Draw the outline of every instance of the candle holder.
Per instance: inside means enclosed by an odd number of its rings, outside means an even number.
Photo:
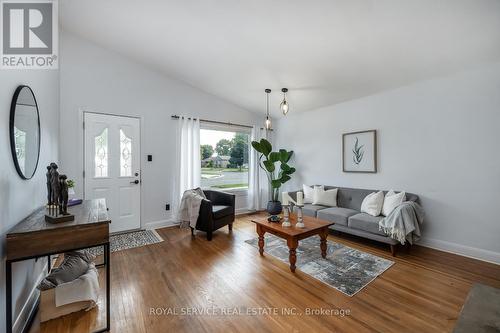
[[[297,222],[295,226],[295,227],[300,228],[305,228],[305,226],[303,222],[303,214],[302,209],[303,205],[297,205]]]
[[[283,205],[284,219],[283,224],[282,222],[282,227],[290,227],[291,225],[290,221],[289,220],[289,205]]]

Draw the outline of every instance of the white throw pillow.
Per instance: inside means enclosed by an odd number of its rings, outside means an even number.
[[[381,191],[377,192],[375,192],[371,193],[365,197],[361,205],[361,212],[363,212],[373,216],[379,216],[381,212],[383,206],[384,200],[384,193]]]
[[[385,197],[382,209],[382,215],[387,216],[399,205],[406,200],[406,196],[404,191],[401,192],[396,194],[393,190],[390,190],[385,196]]]
[[[338,190],[337,188],[328,190],[325,191],[324,188],[320,187],[316,187],[314,188],[313,197],[313,205],[321,205],[325,206],[336,207],[337,205],[337,194]]]
[[[314,199],[314,190],[315,188],[319,188],[324,189],[324,187],[323,185],[319,186],[315,186],[313,187],[303,184],[304,203],[313,203]]]

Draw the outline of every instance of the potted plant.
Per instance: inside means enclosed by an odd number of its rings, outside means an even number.
[[[68,180],[67,179],[68,191],[69,196],[71,196],[75,195],[75,189],[74,191],[75,184],[74,180],[70,180],[72,179]]]
[[[284,149],[280,149],[279,151],[272,151],[272,146],[270,142],[265,139],[261,139],[260,141],[252,141],[252,146],[256,151],[260,153],[259,160],[259,165],[265,172],[268,178],[270,193],[270,200],[267,206],[267,210],[269,214],[274,215],[281,213],[282,209],[281,203],[279,200],[279,195],[281,186],[291,179],[291,175],[297,170],[293,167],[289,166],[288,163],[293,154],[293,151],[288,151]]]

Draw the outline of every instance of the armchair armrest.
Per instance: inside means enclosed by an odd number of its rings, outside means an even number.
[[[206,199],[203,199],[200,206],[199,215],[197,223],[197,229],[204,230],[211,230],[213,227],[213,221],[212,210],[213,210],[212,206],[213,206],[211,201]]]

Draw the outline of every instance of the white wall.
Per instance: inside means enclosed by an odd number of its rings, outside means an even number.
[[[404,190],[418,194],[427,215],[425,222],[422,244],[500,263],[500,217],[498,208],[500,199],[500,62],[476,70],[459,73],[453,76],[418,83],[391,91],[299,114],[292,113],[278,121],[277,140],[278,146],[295,150],[295,164],[298,171],[288,188],[292,189],[303,184],[324,184],[363,188]],[[342,172],[341,155],[341,133],[375,128],[378,132],[379,170],[377,174],[351,174]]]
[[[59,79],[57,70],[1,70],[0,75],[0,143],[0,226],[1,238],[0,255],[2,259],[0,270],[0,332],[5,332],[5,235],[14,225],[44,204],[46,199],[45,172],[45,166],[54,161],[58,161],[59,95]],[[9,117],[12,98],[15,90],[20,85],[29,85],[33,90],[39,106],[41,126],[41,148],[39,166],[33,180],[22,180],[16,172],[10,149],[9,126]],[[30,261],[14,264],[13,269],[13,301],[14,319],[19,315],[35,285],[36,281],[46,264],[45,258],[36,262]]]
[[[175,132],[176,120],[171,119],[172,114],[194,116],[206,119],[252,125],[263,122],[263,116],[254,114],[166,76],[115,53],[67,32],[61,32],[61,147],[60,151],[62,168],[77,184],[76,193],[81,196],[83,185],[82,168],[82,125],[79,110],[84,109],[98,112],[142,117],[142,225],[146,227],[166,221],[171,217],[170,211],[165,210],[165,203],[172,203],[172,186],[175,175],[173,156],[175,152]],[[237,208],[244,208],[246,197],[237,197]],[[146,162],[146,154],[153,154],[153,162]]]

